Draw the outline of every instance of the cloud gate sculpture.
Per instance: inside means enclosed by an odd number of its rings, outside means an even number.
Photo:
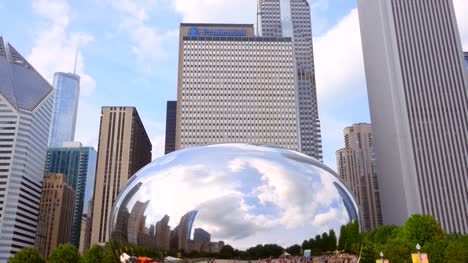
[[[338,236],[341,226],[359,220],[358,207],[350,192],[333,171],[321,163],[303,154],[281,148],[244,144],[223,144],[190,148],[172,153],[152,162],[134,175],[121,192],[116,202],[110,222],[110,239],[115,242],[149,247],[165,251],[204,252],[217,253],[226,243],[240,251],[260,244],[277,244],[285,248],[292,245],[297,244],[333,229]]]

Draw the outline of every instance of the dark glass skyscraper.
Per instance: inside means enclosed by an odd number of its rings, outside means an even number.
[[[165,145],[165,154],[171,153],[171,152],[175,151],[176,131],[176,123],[177,105],[177,101],[168,101],[167,103],[166,120],[166,124]]]
[[[49,147],[61,147],[64,142],[70,142],[74,141],[76,122],[80,90],[80,76],[70,73],[58,72],[54,74],[54,82],[53,82],[55,91],[54,102],[54,108],[53,112],[49,138]]]
[[[297,105],[299,116],[301,151],[306,154],[319,160],[322,160],[322,148],[320,127],[315,80],[312,33],[311,22],[310,7],[307,0],[258,0],[258,19],[257,24],[258,30],[258,34],[264,37],[290,37],[293,39],[296,74]]]
[[[89,208],[89,204],[93,196],[95,176],[96,162],[96,152],[94,148],[90,147],[81,147],[80,143],[75,143],[75,145],[63,145],[66,147],[52,148],[48,148],[47,159],[45,170],[46,173],[59,173],[65,175],[67,185],[71,187],[75,193],[75,201],[74,205],[71,242],[75,247],[79,248],[81,223],[82,215],[88,213]]]

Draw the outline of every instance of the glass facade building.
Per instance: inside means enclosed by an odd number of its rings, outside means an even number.
[[[322,153],[321,130],[318,112],[317,95],[316,89],[313,50],[313,45],[310,8],[309,3],[305,0],[258,0],[258,13],[257,24],[258,34],[263,37],[291,37],[294,48],[295,79],[298,96],[297,100],[299,116],[301,152],[322,161]]]
[[[0,262],[4,263],[21,249],[34,246],[37,227],[41,193],[41,186],[44,175],[44,165],[53,104],[53,87],[9,44],[5,45],[0,36],[0,187]]]
[[[80,234],[82,215],[84,214],[88,214],[89,208],[89,204],[92,199],[94,188],[96,161],[96,152],[94,148],[90,147],[81,147],[81,145],[69,145],[65,144],[66,147],[53,148],[49,148],[47,154],[47,159],[45,169],[45,173],[56,173],[65,174],[67,185],[71,187],[75,192],[75,201],[73,215],[71,243],[78,248],[80,240]]]
[[[49,147],[61,147],[64,142],[70,142],[74,141],[77,113],[80,89],[80,76],[70,73],[57,72],[54,75],[53,85],[55,90],[55,96],[52,120],[49,137]]]

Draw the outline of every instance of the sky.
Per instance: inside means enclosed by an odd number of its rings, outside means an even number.
[[[75,141],[81,141],[84,145],[97,147],[99,132],[100,111],[102,106],[136,106],[153,145],[153,159],[163,156],[166,112],[166,100],[176,100],[177,87],[178,30],[181,22],[256,23],[256,0],[24,0],[0,0],[0,34],[28,59],[33,66],[51,83],[54,71],[73,72],[75,52],[78,48],[77,72],[81,77],[81,92]],[[324,162],[332,168],[336,168],[335,151],[344,146],[343,129],[355,123],[370,122],[356,0],[309,0],[311,8],[317,88],[324,154]],[[468,0],[454,0],[463,48],[468,51]]]

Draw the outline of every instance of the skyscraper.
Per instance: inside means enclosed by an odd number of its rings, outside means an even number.
[[[67,185],[73,189],[75,194],[75,202],[73,206],[73,218],[71,244],[79,249],[81,222],[83,214],[88,214],[89,206],[89,202],[91,201],[94,189],[96,162],[96,151],[91,147],[82,147],[81,143],[77,142],[73,143],[65,143],[63,147],[49,148],[47,154],[47,159],[45,167],[45,173],[60,173],[65,175]]]
[[[98,149],[98,153],[92,217],[92,223],[91,244],[103,243],[109,240],[109,218],[111,214],[114,202],[119,192],[125,185],[131,176],[151,161],[151,154],[152,146],[136,108],[132,107],[103,107],[100,126],[100,133]]]
[[[72,188],[67,185],[65,175],[63,174],[46,174],[44,178],[41,196],[39,216],[36,238],[35,246],[43,257],[48,257],[50,253],[61,244],[66,244],[71,241],[73,216],[74,192]]]
[[[464,62],[465,68],[467,72],[467,76],[468,74],[468,52],[464,52]]]
[[[23,248],[34,246],[41,191],[41,184],[44,174],[44,166],[53,102],[53,88],[10,44],[4,45],[3,40],[0,36],[0,237],[0,262],[6,262],[13,255]]]
[[[347,184],[354,195],[362,212],[363,226],[366,231],[370,231],[382,225],[382,221],[379,192],[377,179],[377,175],[375,169],[375,163],[372,139],[372,132],[370,124],[355,124],[344,129],[345,148],[341,149],[336,152],[337,164],[337,169],[340,176]]]
[[[50,126],[49,143],[49,147],[61,147],[64,142],[69,142],[74,141],[76,122],[80,88],[80,76],[70,73],[57,72],[54,75],[53,85],[55,90],[54,103],[51,127]]]
[[[298,92],[298,103],[300,128],[301,152],[306,154],[319,160],[322,160],[322,148],[320,126],[320,122],[318,114],[317,93],[316,91],[312,33],[311,22],[310,7],[307,0],[258,0],[258,9],[257,26],[259,35],[266,37],[291,37],[294,47],[294,61],[296,69],[296,76],[295,76]]]
[[[468,207],[465,202],[468,198],[468,121],[468,91],[462,57],[461,44],[452,0],[427,1],[423,0],[359,0],[359,14],[368,91],[374,136],[378,178],[380,187],[382,211],[384,224],[403,224],[408,217],[415,213],[432,215],[440,222],[445,231],[450,232],[468,233]]]
[[[166,118],[166,124],[165,145],[165,154],[171,153],[171,152],[175,151],[176,135],[176,121],[177,105],[177,101],[168,101],[167,103]]]
[[[278,37],[255,37],[253,25],[225,24],[182,24],[180,30],[179,67],[176,140],[176,149],[218,143],[243,142],[275,145],[295,150],[300,150],[299,132],[297,111],[292,38]]]

